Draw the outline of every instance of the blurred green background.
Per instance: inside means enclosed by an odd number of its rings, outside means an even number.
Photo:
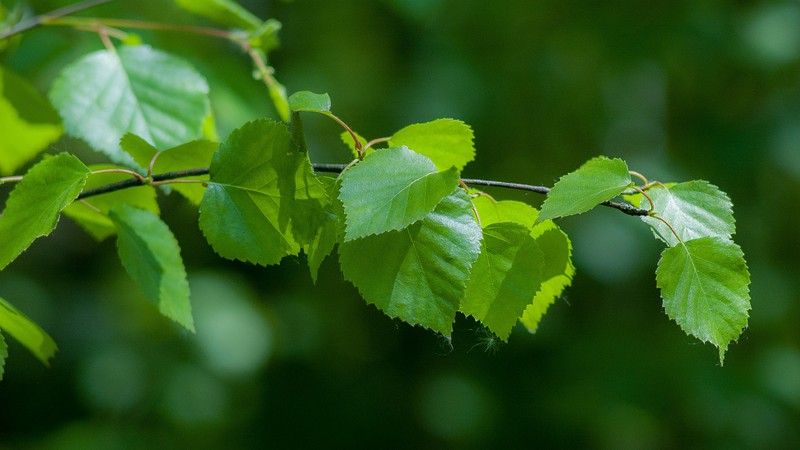
[[[217,258],[196,229],[197,212],[173,195],[161,198],[164,216],[181,242],[193,293],[197,336],[186,333],[159,315],[127,277],[116,259],[113,241],[96,244],[67,219],[0,274],[0,294],[39,322],[61,347],[49,370],[12,341],[4,381],[0,382],[0,449],[297,448],[312,446],[342,448],[785,448],[800,447],[800,240],[797,236],[800,198],[800,4],[796,1],[647,1],[299,0],[244,2],[257,16],[282,21],[282,47],[269,58],[290,91],[329,92],[335,113],[366,137],[383,137],[410,123],[449,116],[473,125],[478,155],[464,176],[549,185],[596,154],[625,158],[632,169],[663,181],[707,179],[729,193],[734,202],[738,234],[753,276],[751,322],[720,368],[715,349],[690,338],[664,315],[653,276],[661,248],[641,221],[604,208],[560,222],[573,239],[577,276],[563,299],[554,303],[536,335],[517,328],[507,344],[498,346],[470,319],[458,317],[451,345],[434,334],[391,320],[364,302],[339,273],[334,256],[327,260],[315,287],[302,257],[286,259],[279,267],[258,268]],[[252,79],[250,61],[231,45],[201,36],[140,32],[145,42],[189,59],[209,80],[221,138],[249,119],[275,115],[263,86]],[[62,28],[40,28],[25,34],[16,53],[4,55],[4,63],[46,92],[58,71],[71,60],[102,45],[95,35]],[[204,25],[167,1],[116,1],[87,15]],[[350,152],[338,141],[339,128],[321,117],[306,119],[314,162],[348,162]],[[102,159],[67,137],[53,147],[91,161]],[[494,196],[540,204],[542,197],[492,189]],[[39,13],[70,2],[32,1]]]

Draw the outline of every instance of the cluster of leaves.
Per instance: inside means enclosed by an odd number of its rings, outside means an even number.
[[[115,237],[122,266],[162,314],[194,332],[189,289],[177,239],[159,216],[157,197],[163,183],[199,208],[199,226],[211,247],[222,257],[265,266],[279,263],[284,257],[305,253],[313,280],[323,260],[337,248],[342,275],[356,286],[365,300],[390,316],[449,336],[458,312],[473,317],[505,341],[518,321],[533,333],[548,308],[571,282],[574,272],[571,241],[552,219],[582,213],[624,194],[644,221],[667,246],[658,264],[657,279],[667,314],[688,333],[719,347],[721,361],[729,343],[747,326],[749,274],[740,248],[731,240],[734,230],[731,202],[717,187],[701,181],[669,185],[648,182],[636,190],[625,162],[598,156],[564,177],[550,191],[540,211],[522,202],[499,201],[464,184],[459,173],[475,156],[472,130],[459,120],[445,119],[407,126],[387,138],[368,142],[347,127],[341,139],[352,148],[356,157],[336,178],[317,172],[309,159],[300,113],[317,113],[332,117],[329,96],[300,91],[288,98],[278,83],[266,83],[283,122],[261,119],[243,125],[217,144],[205,77],[181,59],[144,45],[125,45],[88,54],[64,68],[53,84],[47,101],[21,78],[0,67],[0,175],[11,175],[66,132],[107,156],[112,164],[89,167],[68,152],[46,157],[21,176],[0,178],[0,182],[14,183],[0,220],[0,271],[38,239],[52,232],[63,212],[99,241]],[[179,2],[189,10],[238,28],[244,42],[264,53],[275,45],[276,22],[259,20],[230,1]],[[57,347],[42,330],[5,300],[0,299],[0,330],[14,337],[46,363]],[[7,350],[0,333],[0,377]]]

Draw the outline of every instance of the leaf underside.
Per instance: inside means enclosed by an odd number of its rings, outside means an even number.
[[[29,318],[4,299],[0,297],[0,331],[4,332],[11,336],[28,349],[38,359],[47,366],[57,350],[57,346],[51,337]],[[4,342],[0,347],[0,354],[4,353]],[[4,358],[0,355],[0,361]]]

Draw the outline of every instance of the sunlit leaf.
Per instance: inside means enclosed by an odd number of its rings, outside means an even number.
[[[156,305],[162,314],[193,332],[194,326],[189,298],[189,287],[186,273],[177,240],[164,222],[152,212],[121,204],[112,208],[109,213],[109,217],[117,227],[117,247],[120,260],[130,276],[141,288],[149,300]]]
[[[403,228],[421,219],[438,205],[439,201],[450,193],[459,181],[456,171],[452,168],[444,172],[437,172],[433,163],[426,157],[403,147],[394,147],[377,152],[356,165],[342,175],[342,184],[339,197],[343,204],[346,217],[346,241],[370,235]]]
[[[156,190],[151,186],[137,186],[90,197],[81,202],[75,202],[66,207],[63,212],[67,216],[78,223],[87,233],[97,240],[101,241],[116,233],[116,227],[108,217],[108,213],[113,206],[119,204],[127,204],[159,214],[159,208],[156,198]],[[129,174],[111,172],[93,174],[88,177],[84,189],[92,189],[131,178]],[[119,168],[112,165],[94,165],[89,168],[94,171]]]
[[[525,226],[517,223],[506,222],[492,224],[484,228],[481,253],[473,266],[465,297],[460,307],[461,311],[478,319],[502,340],[506,340],[514,326],[541,286],[542,278],[542,269],[545,263],[543,254]]]
[[[706,236],[716,236],[729,239],[735,232],[735,222],[732,210],[732,203],[726,194],[713,185],[701,180],[697,180],[678,184],[668,189],[657,187],[649,190],[648,194],[655,204],[653,211],[668,222],[683,241],[687,241]],[[678,240],[667,225],[663,222],[651,217],[641,217],[644,221],[652,227],[659,237],[670,246],[678,245]],[[642,205],[649,208],[649,202],[643,198]]]
[[[658,264],[657,274],[657,284],[661,291],[665,311],[685,332],[705,342],[710,342],[719,348],[720,364],[724,362],[724,355],[730,342],[736,339],[747,325],[750,307],[749,285],[750,281],[749,272],[740,247],[731,241],[718,237],[704,237],[698,239],[686,241],[664,251]]]
[[[63,131],[58,114],[53,109],[47,101],[26,81],[0,66],[0,175],[8,175],[13,173],[58,139]]]
[[[138,135],[159,149],[168,149],[202,137],[204,123],[209,111],[208,85],[205,79],[185,61],[147,46],[124,46],[114,51],[105,50],[92,53],[65,67],[51,88],[50,97],[63,119],[67,132],[88,142],[93,148],[106,154],[116,163],[134,165],[133,159],[119,147],[120,138],[128,132]]]
[[[342,274],[358,288],[367,303],[373,304],[391,317],[397,317],[411,324],[420,325],[446,335],[450,335],[457,310],[464,295],[471,268],[480,251],[481,231],[472,213],[468,196],[458,187],[453,193],[443,199],[432,212],[408,228],[345,242],[339,248]]]
[[[234,1],[230,0],[176,0],[177,4],[187,11],[226,26],[248,30],[253,30],[258,28],[262,25],[262,21],[243,7]]]
[[[205,140],[196,140],[162,151],[158,156],[152,170],[153,174],[209,167],[214,154],[219,147],[218,143]],[[147,168],[158,150],[143,139],[133,134],[126,134],[121,141],[121,147],[132,156],[138,165]],[[205,192],[205,187],[199,183],[174,183],[170,186],[189,200],[192,204],[199,205]],[[182,177],[181,180],[198,180],[207,179],[207,176]]]
[[[441,171],[454,167],[459,171],[469,162],[473,160],[475,155],[472,129],[461,121],[450,119],[438,119],[430,122],[410,125],[396,132],[389,141],[389,146],[405,146],[430,158],[434,163],[437,169]]]
[[[331,104],[331,100],[327,93],[321,94],[317,94],[307,91],[301,91],[293,94],[289,97],[289,103],[292,111],[302,111],[326,113],[330,112]]]
[[[57,351],[57,347],[53,339],[34,322],[8,302],[0,297],[0,330],[11,336],[25,347],[45,365],[49,365],[49,361]],[[4,344],[0,346],[0,353],[3,353]],[[4,359],[0,356],[0,360]]]
[[[0,220],[0,271],[31,245],[36,238],[50,234],[55,227],[62,210],[77,197],[85,183],[89,170],[82,162],[72,155],[64,153],[44,160],[31,168],[10,194]]]
[[[539,217],[539,221],[583,213],[606,201],[610,200],[632,185],[630,176],[626,163],[620,159],[610,159],[601,156],[591,159],[575,171],[563,176],[553,187],[542,206]]]
[[[298,213],[294,208],[298,201],[320,202],[326,198],[324,188],[313,173],[307,154],[301,152],[293,141],[286,125],[268,120],[258,120],[249,123],[234,131],[226,142],[221,144],[211,163],[209,184],[200,207],[200,227],[215,251],[224,257],[266,265],[278,263],[284,256],[298,254],[300,246],[293,234],[292,220]]]

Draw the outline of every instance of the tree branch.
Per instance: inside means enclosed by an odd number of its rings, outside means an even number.
[[[464,184],[475,186],[495,187],[533,192],[543,194],[550,192],[550,188],[543,186],[539,186],[499,181],[476,179],[460,179]],[[126,180],[84,191],[77,197],[78,200],[93,196],[142,185],[148,183],[135,178]],[[182,171],[170,172],[153,175],[151,181],[157,182],[193,176],[208,175],[209,168],[197,168]],[[627,203],[605,201],[602,205],[616,209],[628,215],[635,216],[649,216],[649,210],[637,208]],[[345,169],[346,164],[335,164],[313,163],[313,169],[318,172],[339,173]]]
[[[87,0],[82,2],[76,3],[41,15],[35,16],[29,19],[18,23],[12,27],[0,32],[0,41],[14,35],[28,30],[47,22],[49,20],[73,14],[77,12],[113,1],[114,0]]]

